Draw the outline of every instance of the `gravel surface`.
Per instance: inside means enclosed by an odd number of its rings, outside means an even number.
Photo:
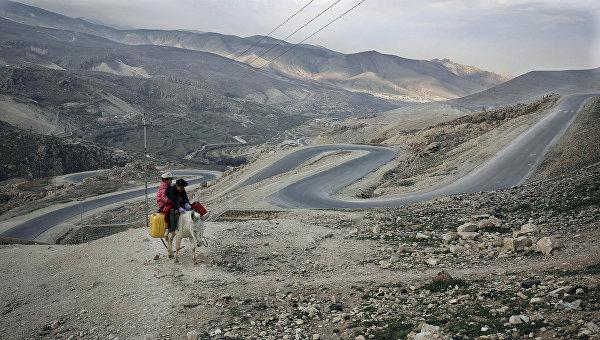
[[[0,245],[0,253],[6,259],[0,270],[5,284],[1,329],[12,338],[106,339],[117,338],[175,339],[198,336],[203,339],[238,338],[271,339],[342,339],[355,338],[396,339],[428,332],[457,339],[484,336],[491,338],[539,337],[546,338],[597,338],[598,303],[600,220],[600,170],[596,164],[567,177],[496,192],[457,196],[400,208],[368,211],[316,211],[229,213],[222,222],[209,222],[206,235],[210,247],[200,249],[202,262],[194,267],[186,247],[179,265],[166,258],[162,243],[148,237],[144,228],[131,229],[87,243],[72,245]],[[537,242],[547,237],[558,241],[548,255],[542,254],[544,242]],[[519,248],[511,239],[520,237],[532,241]]]

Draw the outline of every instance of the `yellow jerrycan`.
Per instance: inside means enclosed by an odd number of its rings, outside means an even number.
[[[149,223],[150,227],[149,232],[150,236],[154,238],[160,238],[164,236],[166,230],[165,215],[161,213],[154,213],[150,215],[149,216]]]

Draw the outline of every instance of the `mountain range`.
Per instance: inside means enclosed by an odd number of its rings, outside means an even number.
[[[294,45],[274,38],[260,36],[242,37],[201,31],[118,29],[85,19],[72,18],[15,2],[0,0],[0,121],[22,131],[30,134],[51,136],[57,150],[72,150],[71,145],[82,145],[90,150],[98,150],[106,162],[138,155],[142,153],[141,124],[144,116],[149,124],[148,144],[150,157],[163,161],[238,165],[252,145],[287,139],[286,132],[317,118],[379,116],[383,117],[430,112],[438,108],[458,114],[535,99],[552,92],[564,94],[600,90],[598,69],[577,71],[547,72],[531,72],[513,79],[446,59],[414,60],[372,51],[344,54],[320,46],[300,45],[259,71],[255,68]],[[89,164],[79,164],[78,168],[91,169],[101,162],[95,161]],[[266,49],[271,49],[270,53],[251,62]],[[110,156],[107,150],[113,150],[117,158]],[[418,104],[433,100],[447,101]],[[54,173],[66,168],[60,165]]]
[[[475,67],[457,64],[447,59],[417,60],[371,51],[349,54],[340,53],[320,46],[301,44],[263,68],[267,72],[298,80],[312,81],[350,91],[364,93],[395,102],[417,102],[452,99],[478,92],[506,81],[509,77],[482,70]],[[179,30],[151,30],[145,29],[121,30],[77,18],[72,18],[38,8],[11,1],[0,1],[0,16],[24,24],[90,34],[108,39],[126,45],[155,45],[207,52],[227,57],[235,57],[243,63],[250,63],[254,67],[259,67],[288,50],[293,45],[275,38],[260,36],[241,37],[216,33]],[[230,72],[239,74],[239,68]]]

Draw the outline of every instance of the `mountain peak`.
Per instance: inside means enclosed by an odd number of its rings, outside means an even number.
[[[480,81],[487,80],[492,80],[498,83],[501,83],[509,80],[513,78],[513,77],[505,75],[482,70],[476,66],[460,64],[448,58],[439,59],[435,58],[430,61],[441,66],[445,68],[449,71],[458,76],[463,77],[469,77],[474,78],[473,80],[479,79]]]

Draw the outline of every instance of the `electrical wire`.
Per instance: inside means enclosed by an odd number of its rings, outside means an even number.
[[[294,31],[276,44],[275,44],[258,56],[253,59],[249,62],[245,63],[251,66],[254,61],[255,61],[262,57],[275,48],[281,45],[282,42],[284,42],[292,36],[307,26],[341,1],[342,0],[337,0],[333,2],[333,3],[310,20]],[[234,75],[238,72],[235,72],[230,75]]]
[[[266,66],[275,60],[276,60],[296,47],[312,37],[320,32],[348,13],[357,7],[361,4],[367,0],[361,0],[352,7],[337,17],[308,36],[301,41],[295,44],[285,51],[267,62],[261,66],[256,69],[259,70]]]
[[[301,8],[294,13],[284,21],[265,35],[259,40],[242,52],[238,54],[236,52],[232,52],[224,58],[229,58],[222,67],[215,71],[211,72],[207,78],[211,78],[215,74],[221,71],[227,67],[231,63],[241,56],[248,52],[253,48],[257,46],[261,43],[268,37],[292,19],[311,4],[316,0],[311,0]],[[232,56],[237,54],[237,56],[230,58]]]

